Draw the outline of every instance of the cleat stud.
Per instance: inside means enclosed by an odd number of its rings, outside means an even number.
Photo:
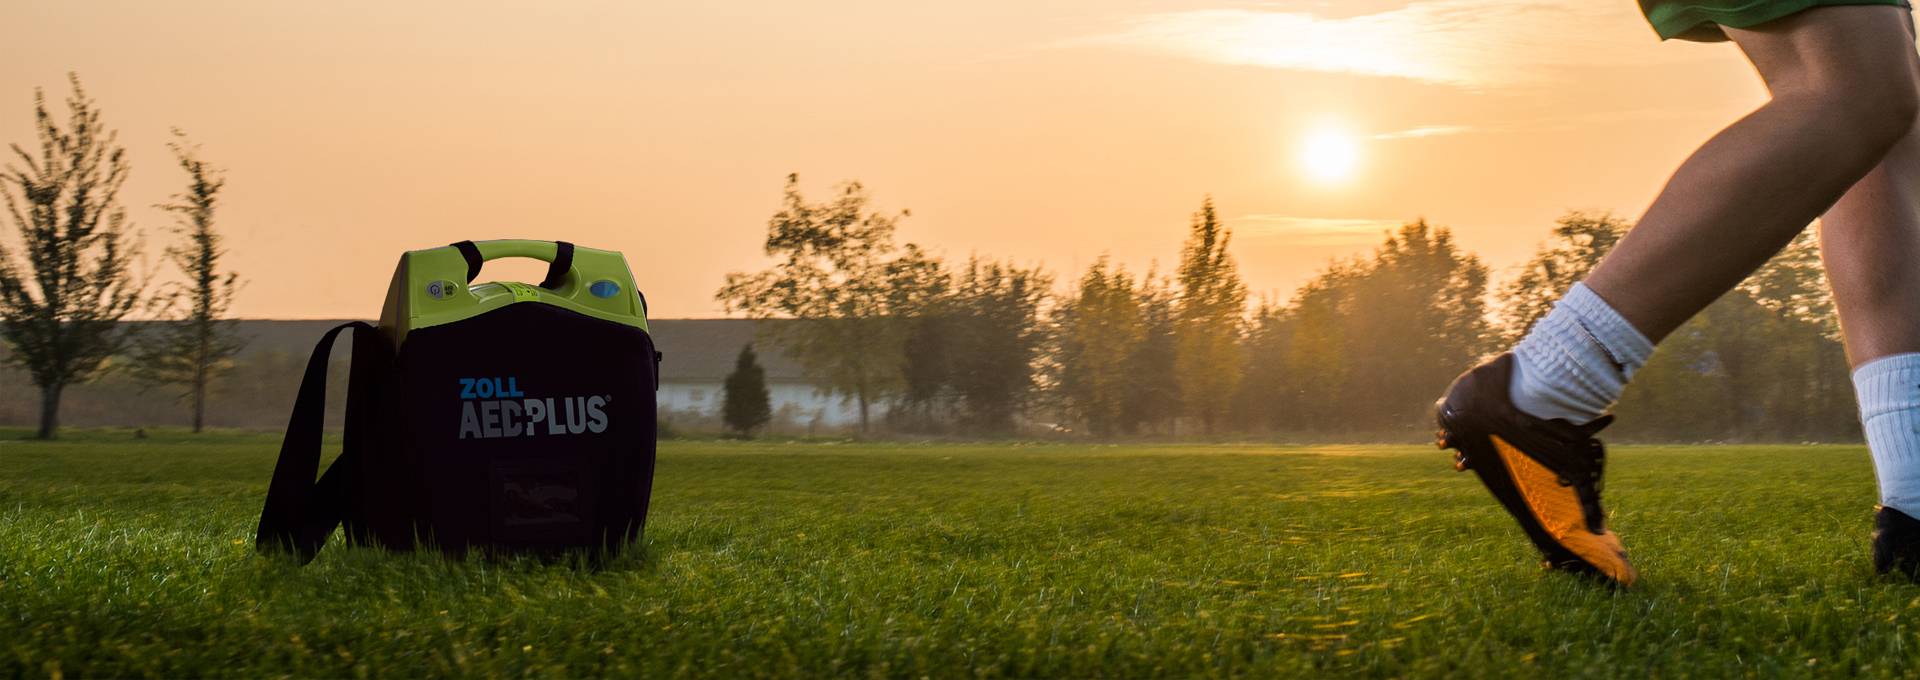
[[[1455,471],[1460,472],[1466,471],[1469,467],[1469,459],[1464,453],[1456,452],[1454,456],[1454,466]]]

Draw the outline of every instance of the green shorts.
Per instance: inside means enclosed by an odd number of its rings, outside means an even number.
[[[1643,13],[1663,40],[1677,38],[1685,40],[1708,42],[1726,41],[1727,37],[1720,27],[1747,28],[1785,17],[1813,7],[1844,5],[1890,5],[1910,7],[1907,0],[1638,0]]]

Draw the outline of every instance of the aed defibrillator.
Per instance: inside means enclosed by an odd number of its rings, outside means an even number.
[[[401,550],[432,548],[451,554],[555,554],[583,550],[606,556],[639,539],[647,514],[655,461],[659,355],[648,332],[646,304],[621,254],[552,241],[492,240],[406,252],[398,262],[377,327],[360,321],[342,324],[322,335],[309,360],[264,503],[256,544],[263,553],[291,553],[304,564],[315,556],[338,525],[351,543]],[[342,331],[352,337],[341,453],[318,479],[329,354]],[[488,260],[529,257],[550,263],[545,279],[536,284],[506,281],[475,282]]]

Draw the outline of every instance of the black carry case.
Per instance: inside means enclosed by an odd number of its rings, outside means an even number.
[[[639,538],[648,508],[655,458],[658,355],[646,328],[644,306],[618,253],[577,248],[563,242],[489,241],[407,253],[397,272],[380,328],[357,321],[333,328],[321,338],[309,361],[260,518],[256,547],[264,553],[292,552],[302,563],[310,561],[338,525],[351,543],[404,550],[430,546],[456,556],[468,553],[551,555],[579,550],[606,556]],[[329,353],[342,331],[352,337],[342,452],[317,482]],[[549,277],[538,287],[516,283],[457,284],[460,273],[470,283],[485,259],[508,256],[534,257],[551,261]]]

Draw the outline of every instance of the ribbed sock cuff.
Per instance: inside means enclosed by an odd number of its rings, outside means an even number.
[[[1577,318],[1579,323],[1607,353],[1623,367],[1625,374],[1622,379],[1629,378],[1649,360],[1655,345],[1635,328],[1610,305],[1582,281],[1575,284],[1560,302]]]
[[[1878,416],[1902,410],[1920,409],[1920,353],[1906,353],[1886,356],[1866,362],[1853,371],[1853,381],[1863,422]]]
[[[1513,350],[1516,365],[1510,389],[1516,407],[1533,416],[1550,419],[1561,418],[1574,423],[1587,423],[1607,412],[1620,397],[1628,379],[1648,361],[1654,345],[1584,283],[1575,284],[1545,317],[1541,318]]]
[[[1853,376],[1864,432],[1874,464],[1882,504],[1910,514],[1920,511],[1920,353],[1907,353],[1879,358],[1863,364],[1854,371]]]

